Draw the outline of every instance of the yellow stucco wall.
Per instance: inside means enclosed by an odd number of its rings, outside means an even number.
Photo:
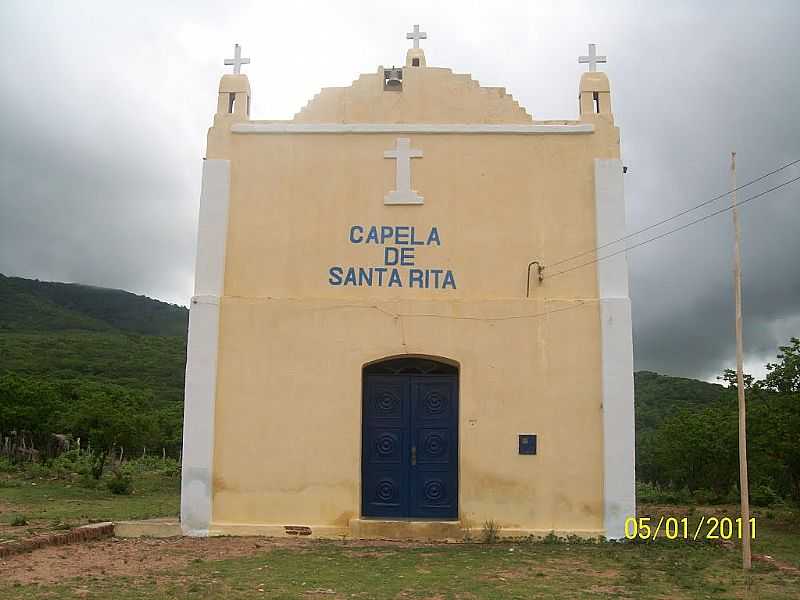
[[[218,115],[209,136],[208,156],[231,160],[231,189],[224,292],[221,307],[213,473],[213,527],[220,533],[297,524],[332,532],[360,515],[362,365],[377,359],[406,354],[443,357],[459,364],[459,514],[463,524],[478,526],[486,519],[496,519],[507,531],[568,531],[600,533],[603,526],[603,471],[599,317],[596,272],[591,266],[532,286],[531,298],[525,299],[527,262],[536,259],[548,264],[595,246],[594,158],[618,158],[618,133],[609,115],[584,117],[596,130],[585,134],[408,134],[412,147],[423,149],[425,157],[412,160],[412,187],[426,198],[421,206],[385,206],[382,197],[394,187],[395,161],[382,157],[399,136],[394,134],[231,134],[229,124],[246,120],[242,115]],[[441,69],[407,69],[403,92],[383,92],[379,76],[364,76],[350,88],[323,93],[298,115],[296,122],[531,123],[530,117],[496,90],[484,90],[469,78]],[[420,238],[436,225],[442,245],[416,247],[415,266],[452,269],[456,290],[329,285],[330,266],[382,266],[384,246],[351,243],[347,237],[352,225],[414,225]],[[517,455],[518,433],[537,433],[540,447],[537,456]]]

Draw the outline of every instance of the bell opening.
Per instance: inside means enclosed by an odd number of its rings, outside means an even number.
[[[393,67],[390,69],[384,69],[384,91],[402,91],[402,83],[403,73],[402,68]]]

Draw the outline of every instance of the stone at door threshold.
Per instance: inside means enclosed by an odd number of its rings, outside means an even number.
[[[430,520],[420,521],[404,519],[391,520],[387,519],[353,518],[349,522],[351,537],[355,539],[378,539],[428,541],[462,541],[464,537],[461,521],[434,521]]]

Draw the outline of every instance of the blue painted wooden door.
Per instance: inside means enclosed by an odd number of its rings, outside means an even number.
[[[364,381],[362,451],[362,515],[379,517],[407,517],[449,519],[458,517],[458,393],[456,375],[402,375],[367,375]]]

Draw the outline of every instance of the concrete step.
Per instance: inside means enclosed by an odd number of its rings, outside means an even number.
[[[382,539],[428,541],[440,541],[444,540],[463,541],[464,535],[460,521],[427,521],[400,519],[394,520],[370,519],[356,518],[349,521],[351,535],[352,539]]]
[[[123,521],[114,522],[114,535],[121,538],[136,537],[153,537],[155,538],[183,536],[180,523],[177,519],[163,518],[156,518],[156,519]]]

